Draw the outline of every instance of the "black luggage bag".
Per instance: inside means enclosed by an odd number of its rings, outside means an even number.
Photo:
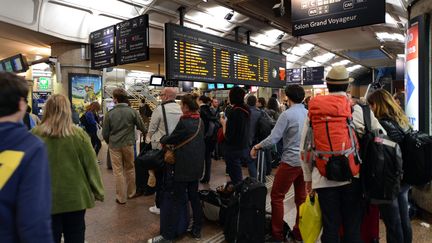
[[[236,186],[234,195],[232,197],[224,213],[225,222],[224,225],[224,232],[226,241],[230,243],[260,243],[264,242],[265,236],[265,227],[266,201],[267,189],[264,184],[253,178],[248,177]]]

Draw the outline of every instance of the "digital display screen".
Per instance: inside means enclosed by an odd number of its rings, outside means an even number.
[[[217,89],[224,89],[225,87],[225,85],[221,83],[218,83],[217,85]]]
[[[234,87],[234,84],[227,84],[226,87],[228,89],[230,89]]]
[[[163,84],[163,77],[159,76],[152,76],[150,80],[150,85],[157,86],[162,86]]]
[[[23,68],[23,64],[22,66],[21,59],[18,57],[17,57],[12,60],[14,65],[14,70],[22,70]]]
[[[208,88],[209,90],[214,89],[215,89],[215,84],[208,84]]]
[[[0,71],[2,71],[18,73],[26,72],[28,70],[28,66],[26,61],[22,54],[19,54],[14,56],[6,58],[7,59],[0,60]]]
[[[12,72],[14,71],[10,60],[4,62],[6,72]]]
[[[166,61],[166,76],[167,80],[188,80],[197,81],[242,84],[246,85],[263,86],[279,88],[284,86],[286,82],[285,77],[286,57],[280,54],[247,45],[188,28],[179,26],[168,22],[165,26],[166,53],[170,54],[165,55]]]
[[[300,68],[295,68],[293,69],[288,69],[287,72],[287,85],[292,84],[301,84],[302,80],[302,69]]]
[[[324,67],[322,66],[320,67],[313,67],[303,68],[303,85],[315,85],[324,84]]]

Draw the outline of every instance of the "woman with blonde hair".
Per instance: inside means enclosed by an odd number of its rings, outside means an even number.
[[[404,136],[407,131],[411,129],[408,118],[400,107],[390,93],[382,89],[378,89],[368,96],[367,100],[376,117],[391,139],[399,144],[403,143]],[[402,181],[400,191],[398,197],[390,204],[383,204],[379,205],[380,212],[386,227],[386,232],[387,242],[392,243],[396,242],[401,243],[412,243],[412,232],[408,208],[408,194],[410,186]]]
[[[95,205],[95,200],[104,201],[104,191],[95,153],[91,144],[90,139],[85,131],[73,124],[71,116],[71,104],[66,96],[59,94],[55,94],[50,97],[44,107],[44,114],[40,125],[34,128],[32,132],[44,141],[47,147],[51,176],[52,200],[52,226],[55,243],[60,243],[63,233],[65,243],[83,243],[85,238],[85,210]]]

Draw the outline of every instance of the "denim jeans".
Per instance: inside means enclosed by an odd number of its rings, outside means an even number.
[[[401,189],[399,194],[397,198],[390,204],[385,204],[379,205],[380,213],[386,227],[386,235],[388,243],[412,243],[412,231],[408,208],[408,192],[411,186],[407,185],[401,185]]]
[[[246,161],[250,158],[249,154],[249,150],[247,147],[246,149],[240,150],[230,150],[228,148],[225,152],[225,160],[227,164],[227,169],[232,182],[233,182],[235,186],[237,184],[243,180],[242,171],[241,165],[242,161]]]
[[[321,243],[337,243],[341,242],[357,243],[361,243],[361,225],[364,209],[363,210],[361,186],[358,179],[353,179],[351,184],[336,187],[322,188],[317,189],[318,196],[322,214],[323,232],[321,238]],[[341,241],[339,233],[341,224],[343,226],[344,232],[342,241]]]
[[[61,241],[62,233],[64,236],[64,243],[84,243],[85,237],[85,214],[86,210],[81,210],[79,211],[69,212],[56,214],[52,215],[52,227],[54,239],[54,243],[60,243]]]

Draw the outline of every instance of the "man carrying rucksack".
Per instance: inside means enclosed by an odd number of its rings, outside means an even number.
[[[290,106],[290,108],[283,112],[278,119],[275,126],[268,137],[253,147],[250,153],[252,158],[257,157],[257,150],[268,148],[276,144],[283,138],[283,151],[280,165],[278,167],[275,177],[271,193],[272,217],[272,232],[273,240],[278,241],[285,241],[283,215],[284,217],[284,205],[283,201],[291,186],[294,185],[295,193],[295,201],[297,210],[296,223],[293,229],[294,238],[298,241],[302,240],[298,227],[299,213],[299,206],[305,201],[306,195],[303,174],[299,155],[300,137],[306,119],[307,111],[301,103],[305,95],[304,89],[298,85],[289,85],[285,90]]]
[[[362,137],[365,131],[362,107],[357,105],[352,108],[346,94],[349,84],[352,80],[344,66],[335,66],[329,72],[326,78],[327,86],[330,94],[325,96],[317,96],[310,101],[308,106],[309,110],[308,119],[306,119],[301,138],[300,149],[302,157],[302,164],[307,193],[311,193],[313,188],[317,193],[322,214],[323,231],[320,242],[327,243],[349,242],[354,243],[362,242],[360,235],[360,228],[363,214],[361,185],[359,179],[359,171],[360,167],[358,158],[358,144],[355,133]],[[371,111],[371,129],[382,129],[378,121]],[[340,239],[340,226],[344,227],[343,239]]]

